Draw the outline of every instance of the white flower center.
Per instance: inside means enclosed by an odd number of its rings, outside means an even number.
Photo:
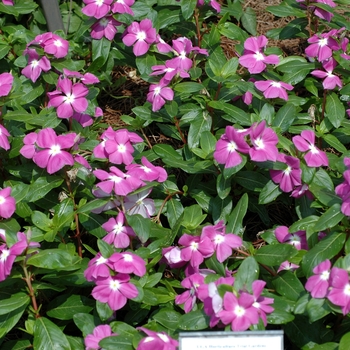
[[[222,235],[219,234],[215,236],[214,241],[215,244],[220,244],[224,242],[225,241],[225,237]]]
[[[153,337],[148,336],[150,337],[145,338],[144,343],[152,342],[155,338]]]
[[[111,280],[110,283],[110,289],[114,290],[112,291],[116,291],[120,288],[120,284],[119,281],[115,280]]]
[[[317,148],[313,145],[310,145],[309,147],[312,154],[318,154],[319,152]]]
[[[261,61],[264,60],[264,55],[260,52],[256,52],[254,56],[254,57],[257,61]]]
[[[109,177],[109,181],[110,180],[114,182],[117,183],[121,182],[122,178],[115,175],[113,175]]]
[[[117,223],[113,228],[113,233],[117,234],[117,235],[121,233],[123,229],[123,225],[121,223]]]
[[[101,6],[104,4],[104,0],[96,0],[95,3],[96,5],[100,7]]]
[[[256,146],[257,149],[264,149],[265,146],[263,140],[260,138],[256,138],[258,139],[254,140],[254,142]]]
[[[321,38],[323,39],[319,39],[318,44],[320,47],[326,46],[328,42],[328,39],[326,38]]]
[[[171,72],[175,70],[175,68],[167,67],[169,68],[165,68],[164,71],[167,72]]]
[[[143,41],[147,38],[145,37],[147,37],[145,32],[143,31],[139,31],[141,32],[138,32],[136,36],[138,40]]]
[[[284,174],[288,176],[289,176],[292,170],[293,169],[289,166],[286,166],[288,167],[284,170]]]
[[[63,46],[62,42],[58,39],[54,41],[54,45],[57,47],[59,47]]]
[[[227,149],[231,154],[231,152],[235,152],[237,148],[237,146],[235,142],[234,141],[230,141],[228,145],[227,144]]]
[[[124,144],[119,144],[117,147],[117,151],[121,153],[124,153],[126,150],[126,148]]]
[[[145,173],[149,173],[153,171],[149,168],[145,166],[141,166],[141,168]]]
[[[128,254],[124,254],[124,261],[131,262],[133,261],[133,259],[132,255]]]
[[[31,67],[34,68],[38,66],[39,62],[37,60],[33,60],[31,63]]]
[[[72,103],[74,102],[75,98],[76,97],[72,94],[67,94],[64,98],[65,103],[73,104]]]
[[[186,57],[186,52],[184,51],[183,50],[180,54],[180,58],[183,59],[187,58]]]
[[[251,305],[254,307],[258,309],[260,308],[260,304],[257,302],[255,302]]]
[[[159,86],[154,89],[154,94],[155,96],[160,94],[161,90],[161,86],[160,88]]]
[[[169,342],[169,339],[165,334],[159,333],[157,334],[159,338],[163,340],[165,343]]]
[[[190,246],[192,250],[198,250],[198,243],[196,242],[191,242]]]
[[[6,201],[5,197],[1,196],[0,197],[0,205],[4,204]]]
[[[50,149],[49,154],[53,156],[54,156],[61,153],[61,149],[59,145],[54,145],[50,147]]]
[[[99,24],[103,27],[107,27],[109,22],[106,18],[102,18],[99,22]]]
[[[5,262],[10,254],[10,251],[6,249],[5,249],[0,253],[2,253],[0,257],[0,260],[1,262]]]
[[[344,288],[344,293],[346,296],[350,296],[350,284],[347,284]]]
[[[234,310],[234,313],[239,317],[240,317],[244,316],[245,312],[245,309],[242,307],[237,305]]]
[[[270,84],[274,87],[281,88],[281,83],[279,82],[273,82]]]
[[[327,281],[329,279],[329,275],[330,275],[329,271],[323,271],[320,276],[321,280]]]
[[[106,259],[102,256],[100,257],[96,260],[96,265],[105,264],[103,263],[107,262],[107,259]]]

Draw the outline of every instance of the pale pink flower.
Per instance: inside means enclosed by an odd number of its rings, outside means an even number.
[[[74,112],[82,113],[86,110],[88,106],[88,102],[86,96],[89,91],[85,85],[81,83],[77,83],[73,84],[72,81],[66,78],[59,78],[57,85],[57,90],[48,93],[49,99],[48,107],[53,107],[57,108],[57,116],[64,119],[69,118],[73,116]]]
[[[20,154],[26,158],[28,159],[32,159],[34,155],[39,149],[37,145],[36,144],[38,134],[35,132],[31,132],[24,137],[23,141],[24,145],[20,150]]]
[[[16,209],[16,203],[15,198],[11,197],[11,187],[7,187],[0,190],[0,217],[7,219],[11,217],[15,211]]]
[[[244,43],[244,50],[243,55],[239,58],[239,62],[242,66],[246,67],[251,74],[255,74],[260,73],[265,70],[267,64],[279,64],[279,59],[277,55],[272,55],[266,56],[263,52],[266,46],[268,41],[266,37],[262,35],[258,37],[251,37],[247,39]]]
[[[111,41],[113,40],[116,33],[117,33],[117,29],[116,27],[121,25],[121,23],[117,21],[111,16],[107,16],[100,19],[92,25],[90,34],[93,39],[97,39],[98,40],[104,37]]]
[[[10,149],[10,145],[8,139],[8,138],[10,135],[6,128],[2,125],[0,123],[0,147],[6,150],[8,150]]]
[[[350,216],[350,170],[347,170],[343,172],[344,182],[335,187],[335,193],[342,199],[342,203],[341,210],[344,215],[349,216]]]
[[[112,332],[110,325],[105,324],[107,325],[100,325],[95,327],[92,334],[88,334],[85,338],[84,340],[85,346],[85,350],[98,350],[102,348],[99,346],[99,342],[106,337],[115,336],[118,334]]]
[[[186,71],[179,68],[174,62],[175,61],[167,60],[164,65],[156,65],[151,67],[153,71],[150,75],[152,76],[155,75],[159,75],[164,74],[163,78],[162,79],[164,83],[164,84],[168,84],[176,75],[180,76],[182,78],[187,78],[191,76],[186,72]]]
[[[14,79],[11,73],[5,73],[7,72],[0,74],[0,97],[7,96],[10,92],[12,88],[13,81]]]
[[[254,82],[255,87],[259,90],[262,91],[265,98],[279,98],[283,99],[287,101],[288,99],[288,95],[286,91],[287,90],[292,90],[293,86],[284,82],[278,82],[271,80],[267,80],[265,81],[258,81]]]
[[[132,215],[139,214],[145,218],[149,218],[155,214],[155,205],[153,199],[147,198],[151,192],[151,189],[147,189],[132,195],[128,195],[124,200],[124,207],[128,215]]]
[[[171,101],[174,97],[174,93],[172,89],[167,86],[167,81],[163,79],[162,78],[158,84],[151,84],[149,88],[149,92],[147,95],[147,101],[151,103],[152,103],[152,111],[155,112],[161,109],[165,103],[166,102],[165,100]]]
[[[23,69],[21,73],[26,77],[34,82],[38,79],[42,72],[42,71],[46,72],[50,70],[51,69],[51,65],[49,60],[45,56],[40,58],[38,54],[35,49],[28,49],[26,53],[29,56],[28,61],[28,65]]]
[[[128,299],[132,299],[138,296],[138,291],[134,284],[130,283],[130,276],[126,274],[120,274],[119,274],[105,278],[98,278],[96,281],[96,285],[92,291],[92,296],[97,300],[103,303],[107,303],[111,309],[115,311],[120,309],[126,305]]]
[[[342,83],[340,78],[337,76],[333,74],[333,71],[337,65],[336,61],[332,57],[328,60],[324,61],[323,66],[324,70],[326,71],[319,70],[315,70],[311,72],[311,74],[318,78],[324,79],[322,83],[324,89],[329,90],[333,90],[337,85],[340,89],[342,87]]]
[[[309,277],[305,285],[305,289],[311,293],[312,298],[324,298],[327,296],[329,289],[330,285],[329,278],[330,280],[331,263],[328,259],[315,266],[313,270],[314,276]]]
[[[315,3],[325,4],[331,7],[336,7],[336,4],[331,0],[311,0],[307,2],[305,1],[307,0],[296,0],[296,2],[301,2],[303,7],[307,7],[310,12],[318,17],[327,21],[330,22],[334,15],[333,13],[316,6],[311,6]],[[308,6],[305,5],[308,4]]]
[[[168,267],[175,268],[179,268],[187,264],[187,262],[181,259],[181,250],[179,247],[175,246],[170,246],[172,247],[167,247],[162,249],[162,253],[163,257],[161,261],[165,263],[170,266]]]
[[[305,195],[306,195],[311,201],[314,197],[310,191],[309,192],[309,188],[307,184],[301,184],[303,185],[296,186],[294,190],[292,191],[291,196],[292,197],[296,198],[300,198]]]
[[[99,19],[107,15],[108,12],[110,11],[113,0],[83,0],[83,2],[87,5],[80,10],[87,16],[92,17]]]
[[[134,22],[129,26],[128,26],[124,35],[122,39],[123,43],[127,46],[133,46],[133,51],[136,56],[140,56],[146,53],[149,49],[150,45],[156,41],[156,30],[152,26],[152,21],[149,19],[143,19],[140,23]]]
[[[159,34],[157,34],[156,39],[156,43],[157,50],[161,53],[167,53],[172,51],[172,47],[168,44],[161,38]]]
[[[307,152],[304,157],[306,163],[309,167],[313,167],[328,166],[328,159],[326,153],[321,150],[315,146],[315,135],[314,131],[310,130],[303,130],[300,136],[298,135],[293,137],[292,140],[295,146],[299,151],[303,152]]]

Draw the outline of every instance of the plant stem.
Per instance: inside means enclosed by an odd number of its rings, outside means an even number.
[[[25,259],[22,266],[25,276],[25,278],[24,279],[27,285],[32,304],[35,314],[35,318],[39,318],[40,316],[38,307],[35,295],[35,292],[32,286],[32,276],[28,271],[25,261]]]

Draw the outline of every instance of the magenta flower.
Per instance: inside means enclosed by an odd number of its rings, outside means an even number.
[[[142,181],[136,178],[127,176],[120,170],[116,167],[112,166],[109,173],[103,170],[97,169],[93,173],[98,179],[103,180],[95,185],[106,193],[111,195],[112,191],[117,195],[125,196],[145,184]]]
[[[329,289],[330,283],[329,283],[331,267],[331,262],[327,259],[316,266],[313,270],[314,276],[309,277],[305,285],[305,289],[311,293],[312,298],[325,298],[327,295]]]
[[[113,265],[114,271],[118,272],[122,274],[129,274],[133,273],[140,277],[144,276],[146,272],[146,264],[144,260],[139,256],[133,253],[129,252],[124,252],[120,253],[115,253],[108,259]]]
[[[178,346],[178,341],[177,341],[173,339],[163,332],[155,332],[143,327],[138,327],[137,329],[141,330],[149,336],[147,337],[142,339],[139,343],[136,350],[176,350]]]
[[[151,103],[152,103],[152,111],[155,112],[161,109],[165,103],[165,100],[171,101],[174,97],[174,93],[172,89],[167,86],[167,82],[163,79],[162,78],[158,84],[151,84],[149,88],[149,92],[147,95],[147,101]]]
[[[210,0],[209,3],[209,5],[213,8],[219,13],[220,13],[221,9],[221,7],[219,3],[215,0]],[[204,4],[204,0],[198,0],[197,2],[197,6],[203,6]]]
[[[309,188],[307,184],[303,184],[299,186],[296,186],[294,190],[292,191],[291,196],[292,197],[296,198],[300,198],[305,195],[311,200],[315,197],[313,195],[309,190]]]
[[[278,226],[275,230],[275,235],[277,239],[280,243],[286,243],[294,246],[297,250],[301,250],[302,249],[307,250],[308,248],[306,237],[306,232],[304,231],[298,231],[293,233],[289,233],[288,227],[284,226]]]
[[[112,244],[117,248],[127,248],[130,243],[130,236],[134,238],[135,234],[132,228],[128,226],[124,226],[125,216],[123,212],[120,212],[116,218],[111,218],[106,222],[101,227],[109,233],[102,239],[110,244]],[[118,271],[121,272],[123,271]]]
[[[285,262],[282,262],[277,271],[277,273],[278,273],[285,270],[288,271],[293,271],[299,268],[300,266],[295,264],[288,261],[283,261]]]
[[[85,338],[84,340],[85,346],[85,350],[98,350],[102,348],[99,346],[99,342],[106,337],[114,336],[118,335],[116,333],[112,333],[112,329],[111,329],[110,325],[100,325],[95,327],[92,334],[88,334]]]
[[[162,79],[164,83],[164,84],[168,84],[176,75],[178,75],[182,78],[187,78],[191,76],[186,72],[187,71],[181,69],[173,62],[175,61],[167,60],[164,65],[156,65],[151,67],[153,71],[150,75],[152,75],[151,76],[164,74],[163,78]]]
[[[160,36],[161,35],[157,34],[156,39],[156,44],[157,50],[161,53],[167,53],[172,51],[173,50],[171,46],[164,41]]]
[[[107,278],[111,275],[110,271],[111,271],[113,267],[109,259],[105,258],[100,254],[102,253],[98,253],[94,258],[89,261],[87,269],[84,272],[84,276],[88,282],[96,281],[99,278]]]
[[[128,195],[124,200],[124,207],[127,212],[127,214],[132,215],[139,214],[145,218],[149,218],[155,214],[155,205],[153,199],[149,198],[147,198],[148,196],[151,192],[151,190],[144,190],[136,194],[132,195]]]
[[[10,196],[11,194],[11,187],[7,187],[5,188],[0,190],[0,217],[7,219],[11,217],[15,211],[16,209],[16,202],[14,198]]]
[[[318,78],[324,79],[322,83],[324,89],[329,90],[333,90],[337,85],[340,89],[342,87],[342,83],[339,77],[333,74],[333,71],[337,64],[335,60],[336,59],[330,58],[330,59],[326,61],[323,63],[323,67],[326,71],[319,70],[315,70],[310,73]]]
[[[253,126],[250,130],[250,139],[253,147],[249,149],[249,153],[251,160],[260,162],[269,160],[276,161],[278,156],[278,150],[276,146],[278,142],[278,137],[273,129],[266,127],[266,122],[264,119],[261,123],[253,125]]]
[[[107,15],[108,12],[110,11],[113,0],[83,0],[83,2],[87,5],[80,10],[86,15],[90,17],[94,17],[98,19],[99,19]]]
[[[257,309],[261,319],[262,319],[265,326],[266,328],[267,322],[266,314],[272,313],[275,309],[269,305],[274,303],[274,299],[262,296],[261,295],[262,291],[266,284],[266,281],[256,280],[252,282],[252,289],[254,300],[253,306]]]
[[[66,78],[59,78],[57,85],[57,90],[52,92],[48,92],[49,100],[48,107],[53,107],[57,108],[57,116],[64,119],[69,118],[73,116],[74,112],[82,113],[86,110],[88,106],[88,102],[86,96],[89,92],[87,87],[84,84],[80,83],[73,84],[72,81]]]
[[[186,278],[180,283],[183,287],[189,289],[183,293],[179,295],[175,298],[175,302],[177,305],[184,304],[184,309],[185,313],[186,313],[190,312],[193,308],[196,302],[198,295],[198,289],[203,283],[204,285],[204,276],[198,273],[195,273]]]
[[[328,159],[326,153],[322,151],[314,145],[315,143],[315,135],[314,131],[310,130],[303,130],[300,136],[298,135],[293,137],[292,140],[295,146],[299,151],[303,152],[307,152],[304,157],[307,165],[310,167],[328,166]]]
[[[35,41],[39,41],[40,45],[43,47],[45,52],[53,55],[57,58],[61,58],[65,57],[68,53],[69,46],[69,42],[56,34],[49,32],[44,34],[40,35],[35,38]]]
[[[173,50],[175,54],[177,57],[167,61],[173,68],[178,68],[181,70],[187,71],[191,69],[193,63],[191,59],[188,57],[194,49],[191,41],[184,37],[172,41]]]
[[[344,215],[349,216],[350,216],[350,170],[347,170],[343,172],[344,182],[335,187],[335,193],[342,199],[342,203],[341,210]],[[344,158],[344,162],[345,164],[345,160]]]
[[[289,84],[282,82],[278,82],[271,80],[268,80],[264,81],[258,81],[254,82],[255,87],[259,90],[262,91],[265,98],[279,98],[283,99],[287,101],[288,99],[288,95],[286,91],[284,90],[289,90],[289,91],[293,89],[293,86]]]
[[[279,184],[282,191],[286,192],[290,192],[297,186],[301,185],[301,174],[302,172],[300,168],[300,159],[280,153],[277,158],[277,160],[286,164],[286,169],[282,170],[270,170],[271,180]]]
[[[64,77],[69,78],[74,78],[74,80],[79,79],[83,84],[88,85],[99,83],[101,81],[93,74],[88,72],[84,74],[81,73],[76,71],[71,71],[66,68],[63,68],[63,73]]]
[[[331,288],[327,297],[333,304],[341,307],[344,315],[347,315],[350,311],[350,284],[348,272],[347,270],[335,267],[331,269],[329,280],[330,278],[330,284]]]
[[[10,135],[6,128],[0,124],[0,147],[6,150],[8,150],[10,149],[10,145],[8,139],[8,138]]]
[[[34,155],[39,149],[36,144],[38,134],[35,132],[31,132],[24,137],[23,141],[24,145],[20,150],[20,154],[24,156],[24,157],[28,159],[32,159]]]
[[[255,74],[260,73],[265,70],[267,64],[279,64],[279,59],[277,55],[270,55],[268,56],[264,55],[263,51],[266,46],[268,41],[266,37],[262,35],[258,37],[251,37],[247,39],[244,43],[244,50],[243,55],[239,58],[239,62],[242,66],[246,67],[251,74]]]
[[[214,252],[214,246],[209,237],[205,237],[193,236],[187,234],[183,234],[177,243],[185,247],[181,251],[181,259],[185,261],[189,261],[193,268],[198,268],[205,258],[212,256]]]
[[[134,4],[135,0],[115,0],[117,1],[113,4],[111,9],[113,13],[119,13],[121,14],[126,13],[131,15],[132,17],[134,14],[131,8],[130,7]]]
[[[320,8],[316,6],[312,6],[313,3],[316,3],[325,4],[331,7],[336,7],[336,4],[331,0],[312,0],[306,3],[309,5],[307,7],[309,11],[310,12],[318,17],[327,21],[330,22],[334,15],[333,13]],[[304,0],[296,0],[296,2],[300,2],[305,3],[307,2]],[[303,5],[305,7],[306,7],[304,3]]]
[[[179,268],[185,265],[187,261],[182,260],[181,255],[181,249],[178,247],[170,246],[172,247],[163,248],[162,251],[163,259],[160,261],[165,263],[170,266],[168,267],[175,268]]]
[[[94,122],[91,116],[87,114],[74,112],[73,116],[71,117],[74,119],[78,122],[84,127],[91,126],[93,123]],[[101,108],[100,107],[96,107],[95,110],[95,115],[92,117],[97,118],[103,116],[103,112]]]
[[[134,22],[129,26],[127,27],[126,32],[122,39],[123,43],[127,46],[133,46],[133,51],[136,56],[140,56],[146,53],[149,49],[150,45],[156,41],[156,30],[152,26],[152,21],[149,19],[143,19],[140,23]]]
[[[2,0],[3,4],[9,6],[13,6],[14,4],[13,0]]]
[[[116,33],[117,33],[117,29],[116,27],[121,25],[121,23],[117,21],[111,16],[107,16],[100,19],[92,25],[90,34],[93,39],[97,39],[98,40],[104,37],[111,41],[113,40]]]
[[[305,50],[306,56],[313,58],[317,58],[321,62],[326,60],[332,57],[333,51],[336,51],[340,49],[338,42],[331,36],[335,35],[337,31],[332,29],[330,32],[318,34],[314,34],[307,42],[311,44]]]
[[[13,81],[14,79],[11,73],[5,73],[7,72],[0,74],[0,97],[7,96],[10,92],[12,88]]]
[[[35,164],[42,168],[47,168],[47,173],[52,174],[58,171],[66,165],[74,165],[74,161],[73,156],[68,152],[64,149],[70,149],[74,145],[77,134],[73,133],[62,135],[57,136],[54,130],[50,128],[46,128],[39,131],[36,141],[36,146],[41,149],[33,152],[33,146],[29,145],[30,152],[27,147],[25,148],[26,152],[21,152],[22,156],[33,155],[33,160]]]
[[[92,291],[92,296],[97,300],[103,303],[107,303],[111,309],[115,311],[120,309],[125,306],[128,299],[132,299],[138,296],[138,291],[136,287],[131,283],[129,283],[130,279],[130,276],[126,274],[117,274],[117,275],[104,278],[98,278],[96,281],[96,285]]]
[[[126,166],[127,174],[131,176],[136,177],[143,181],[151,181],[164,182],[167,178],[168,176],[166,170],[162,167],[158,166],[154,166],[153,164],[148,161],[146,157],[142,157],[141,160],[142,165],[136,164],[131,164]]]
[[[257,309],[253,305],[256,299],[251,295],[246,293],[242,293],[238,298],[234,293],[226,292],[223,299],[223,310],[216,314],[225,325],[230,324],[233,331],[245,331],[252,325],[258,324],[259,320],[259,314]]]
[[[244,138],[244,134],[243,134],[238,130],[231,126],[226,126],[225,132],[216,143],[215,150],[213,155],[215,160],[220,164],[225,164],[225,168],[233,167],[239,165],[242,161],[242,157],[238,151],[245,154],[249,153],[250,148]]]
[[[201,237],[209,237],[213,244],[216,254],[217,260],[221,263],[227,259],[228,257],[232,255],[232,250],[241,246],[242,244],[242,239],[238,236],[234,234],[230,233],[225,233],[225,226],[223,221],[219,221],[216,225],[212,226],[205,226],[202,230]]]
[[[28,65],[22,70],[22,74],[26,77],[34,82],[38,79],[41,74],[42,71],[46,72],[50,70],[51,66],[50,62],[45,56],[41,58],[38,54],[35,49],[29,49],[28,48],[27,53],[29,57],[28,61]]]

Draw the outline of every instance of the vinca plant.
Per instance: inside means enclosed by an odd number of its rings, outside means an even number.
[[[350,342],[350,151],[350,45],[349,0],[287,0],[265,9],[275,16],[290,18],[285,27],[258,34],[255,11],[244,0],[59,0],[65,30],[49,31],[41,7],[33,0],[1,0],[0,11],[0,349],[78,349],[169,350],[178,349],[179,332],[214,331],[284,330],[286,349],[347,350]],[[129,101],[130,107],[115,124],[106,124],[107,99]],[[143,81],[128,97],[114,94],[127,79]],[[298,40],[300,54],[284,52],[281,42],[287,39]],[[121,78],[114,73],[122,66],[125,73]],[[234,47],[226,53],[224,42]]]

